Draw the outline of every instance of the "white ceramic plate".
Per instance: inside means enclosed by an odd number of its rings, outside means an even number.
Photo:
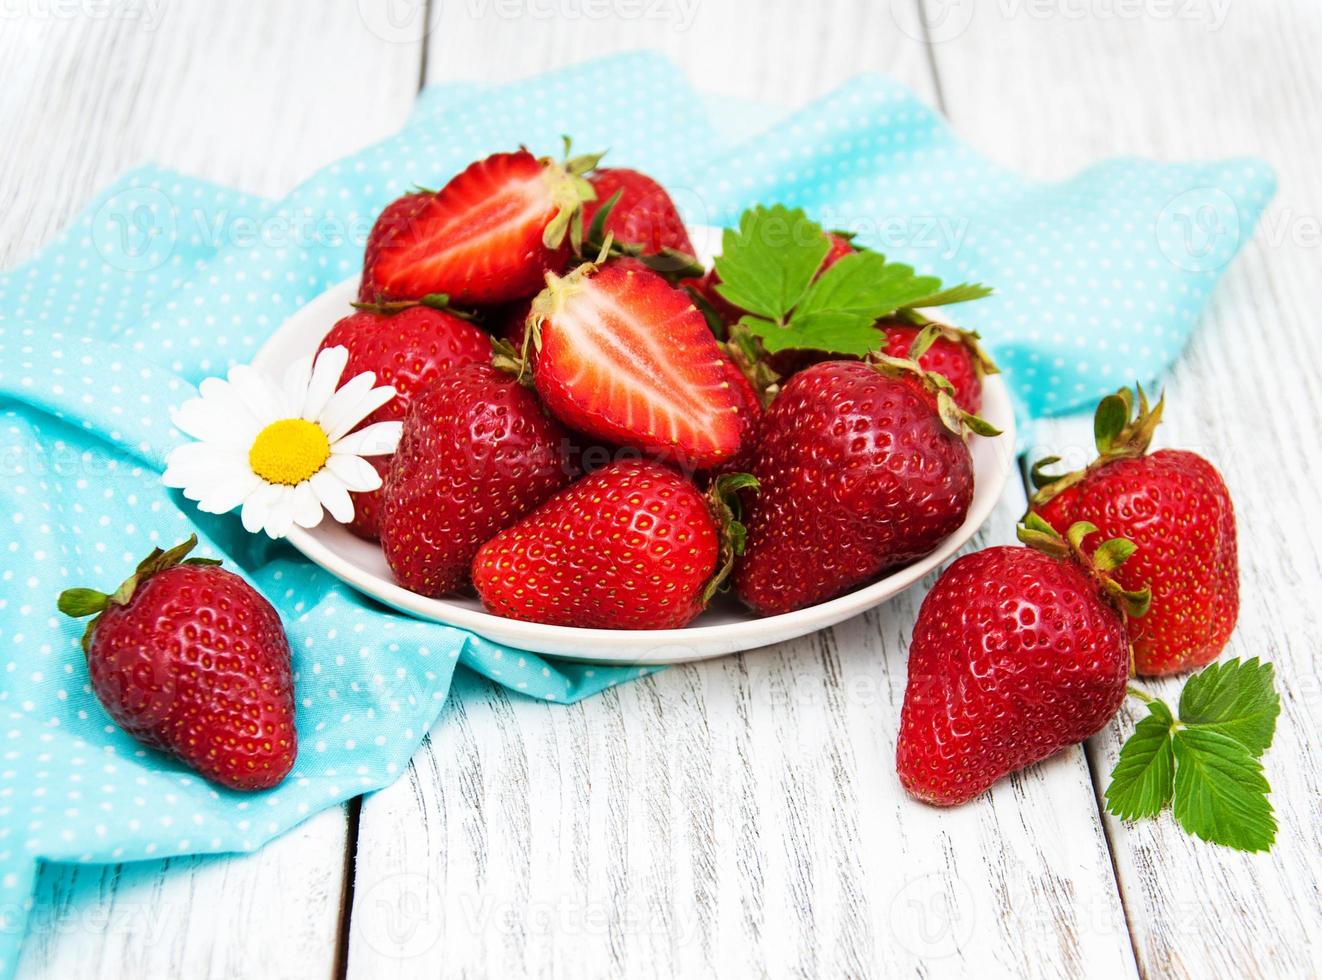
[[[329,518],[312,531],[294,527],[287,538],[295,548],[342,581],[385,604],[422,619],[466,629],[495,642],[548,655],[608,663],[655,665],[692,661],[765,646],[816,631],[863,612],[904,591],[956,552],[992,514],[1013,465],[1014,419],[1008,392],[999,375],[985,378],[982,415],[1003,432],[993,440],[973,436],[970,446],[975,468],[975,494],[965,523],[934,552],[916,563],[840,597],[795,612],[764,618],[756,617],[729,596],[720,597],[686,628],[676,630],[619,631],[539,625],[489,615],[472,594],[431,600],[396,585],[378,546],[360,539]],[[278,377],[290,362],[314,350],[335,322],[348,313],[357,288],[357,279],[340,283],[303,307],[276,331],[254,358],[254,365]],[[692,237],[699,252],[708,258],[720,243],[719,230],[699,228]]]

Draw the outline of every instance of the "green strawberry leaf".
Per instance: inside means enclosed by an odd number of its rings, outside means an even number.
[[[721,280],[716,289],[723,298],[738,307],[770,320],[783,320],[803,296],[831,246],[819,226],[810,220],[802,210],[776,205],[769,208],[758,206],[741,214],[738,230],[726,229],[723,234],[722,255],[715,260],[715,268]]]
[[[882,254],[864,248],[845,256],[818,275],[830,246],[824,231],[801,210],[777,206],[752,208],[741,215],[738,229],[727,229],[723,235],[723,254],[714,261],[720,281],[715,288],[724,299],[748,313],[740,322],[771,352],[794,348],[862,356],[879,351],[886,338],[874,325],[880,319],[898,313],[912,313],[911,308],[963,302],[990,294],[991,290],[979,284],[963,284],[943,289],[940,278],[917,275],[909,265],[888,262]]]
[[[1170,709],[1163,701],[1155,700],[1148,704],[1149,714],[1137,723],[1135,730],[1122,747],[1119,759],[1111,774],[1111,781],[1105,793],[1107,811],[1127,821],[1157,816],[1172,799],[1175,767],[1172,738],[1175,723]]]
[[[1268,797],[1270,788],[1258,759],[1241,743],[1220,732],[1205,728],[1183,728],[1173,735],[1175,764],[1173,814],[1187,832],[1207,841],[1250,852],[1268,850],[1274,842],[1277,826]]]
[[[1181,694],[1179,705],[1180,720],[1186,726],[1220,733],[1240,743],[1256,758],[1261,756],[1272,743],[1277,718],[1281,709],[1280,698],[1273,686],[1274,666],[1253,658],[1246,661],[1235,659],[1213,664],[1188,680]]]
[[[963,283],[918,298],[905,306],[926,308],[957,304],[987,297],[994,293],[992,288],[979,283]]]

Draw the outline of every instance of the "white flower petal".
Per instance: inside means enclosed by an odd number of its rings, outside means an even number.
[[[335,520],[341,523],[348,523],[353,519],[354,511],[352,501],[345,486],[329,468],[323,468],[308,481],[322,504]]]
[[[403,423],[398,421],[375,423],[347,435],[332,443],[331,449],[333,454],[348,454],[360,456],[388,455],[396,451],[402,432]]]
[[[312,371],[313,357],[308,355],[293,362],[287,369],[282,383],[285,405],[282,415],[289,417],[296,417],[300,415]]]
[[[325,465],[344,485],[350,492],[366,492],[378,489],[382,484],[381,476],[373,466],[360,457],[355,455],[333,453],[328,459]]]
[[[326,432],[330,441],[334,442],[354,428],[365,418],[395,397],[396,391],[392,386],[372,387],[374,377],[369,371],[357,376],[333,395],[323,411],[319,423]]]
[[[283,415],[283,400],[280,390],[276,384],[260,372],[248,365],[237,365],[230,369],[228,377],[231,384],[256,419],[272,421]]]
[[[244,502],[263,482],[258,476],[249,470],[240,472],[229,470],[225,476],[207,488],[198,501],[199,509],[206,513],[226,514]]]
[[[294,523],[305,528],[314,528],[321,522],[324,512],[322,505],[308,481],[304,481],[294,487],[293,498],[294,509],[293,514]]]
[[[236,447],[250,442],[258,427],[256,420],[227,385],[220,394],[188,400],[171,413],[172,423],[183,432],[198,440]]]
[[[270,484],[277,491],[268,509],[264,528],[268,536],[274,539],[285,537],[293,525],[294,505],[294,495],[292,487],[276,484]]]
[[[263,529],[267,523],[271,506],[279,495],[280,487],[263,482],[256,490],[245,499],[242,509],[241,517],[244,528],[250,533],[255,533]]]
[[[308,421],[316,421],[338,385],[343,370],[347,364],[348,356],[347,348],[336,346],[322,351],[317,355],[300,414],[302,418]]]

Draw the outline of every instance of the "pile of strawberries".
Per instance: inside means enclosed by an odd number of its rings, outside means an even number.
[[[473,588],[491,613],[524,621],[606,629],[673,629],[689,623],[724,586],[760,616],[784,613],[826,600],[930,553],[964,521],[975,489],[969,438],[998,434],[978,416],[984,375],[996,370],[971,334],[931,321],[923,311],[988,295],[980,284],[945,285],[813,224],[799,209],[753,207],[726,233],[713,269],[700,265],[673,201],[658,183],[635,170],[598,168],[598,157],[568,157],[562,161],[501,152],[474,163],[438,191],[415,191],[389,204],[370,233],[356,310],[331,326],[320,346],[348,349],[344,380],[368,371],[398,394],[363,422],[404,421],[394,457],[378,459],[383,488],[355,496],[354,534],[378,542],[398,583],[428,597]],[[1057,477],[1033,468],[1038,491],[1020,528],[1022,547],[992,547],[956,560],[927,595],[914,629],[896,761],[901,782],[915,797],[941,805],[967,802],[999,778],[1098,732],[1118,711],[1131,675],[1160,675],[1206,665],[1224,649],[1239,610],[1234,508],[1215,468],[1191,452],[1147,450],[1162,412],[1139,391],[1105,398],[1094,420],[1099,457],[1084,470]],[[188,546],[151,556],[114,595],[71,589],[60,601],[70,615],[98,614],[85,639],[95,689],[124,728],[235,789],[270,787],[289,771],[295,752],[288,646],[271,606],[236,576],[186,558]],[[1207,778],[1194,753],[1225,737],[1249,775],[1271,732],[1220,714],[1252,708],[1255,726],[1270,715],[1270,670],[1238,663],[1205,681],[1185,719],[1155,703],[1140,746],[1122,758],[1109,804],[1127,818],[1164,807],[1181,751],[1186,781]],[[1251,849],[1270,843],[1265,794],[1234,806],[1259,818],[1246,829],[1190,802],[1217,796],[1190,792],[1175,813],[1194,833]]]
[[[802,303],[827,290],[836,306],[866,309],[864,349],[884,348],[890,356],[866,361],[832,347],[831,324],[792,347],[765,345],[740,322],[773,309],[786,291],[783,248],[765,255],[776,215],[726,245],[730,281],[698,264],[685,226],[665,189],[637,170],[598,168],[592,156],[553,161],[522,150],[478,160],[438,191],[410,193],[387,206],[368,237],[357,311],[335,323],[321,344],[349,349],[345,379],[368,370],[399,393],[370,420],[403,419],[403,436],[393,459],[380,462],[384,487],[355,499],[354,533],[379,540],[396,581],[421,595],[440,596],[473,586],[489,611],[511,618],[557,625],[618,629],[665,629],[688,624],[731,574],[738,597],[759,614],[777,614],[822,601],[927,554],[963,522],[974,490],[968,431],[992,432],[976,415],[985,361],[970,334],[927,324],[912,306],[940,284],[898,265],[922,296],[869,297],[857,289],[877,257],[787,211],[784,230],[803,240]]]

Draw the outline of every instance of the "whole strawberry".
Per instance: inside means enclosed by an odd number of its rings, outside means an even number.
[[[391,571],[402,586],[425,596],[439,596],[467,583],[470,565],[479,546],[523,516],[571,480],[572,468],[567,457],[570,435],[544,412],[534,393],[505,371],[482,362],[455,369],[415,397],[404,422],[403,432],[385,485],[381,524],[381,544]]]
[[[916,359],[925,370],[941,374],[951,383],[953,400],[964,410],[973,413],[980,411],[982,403],[982,381],[986,374],[999,373],[996,365],[980,347],[977,333],[942,324],[927,349]],[[924,329],[920,326],[895,320],[889,320],[879,324],[887,339],[882,352],[897,358],[910,357],[911,348]]]
[[[562,278],[548,275],[548,286],[534,301],[530,318],[534,384],[548,407],[563,423],[589,436],[643,451],[689,467],[714,467],[735,457],[742,445],[741,397],[731,388],[726,373],[727,360],[689,296],[640,264],[628,260],[583,265]]]
[[[731,495],[753,483],[746,474],[722,478],[709,496],[704,496],[688,479],[668,468],[647,460],[626,460],[607,465],[552,497],[532,514],[484,544],[473,562],[473,582],[487,610],[508,618],[557,625],[609,629],[670,629],[684,626],[700,612],[726,576],[741,539]]]
[[[963,556],[946,569],[922,604],[909,648],[908,677],[897,745],[896,768],[904,789],[920,800],[944,806],[961,804],[979,795],[997,780],[1096,733],[1111,719],[1124,699],[1129,673],[1129,648],[1125,625],[1126,615],[1143,615],[1147,594],[1127,592],[1107,575],[1134,550],[1127,540],[1110,540],[1085,557],[1081,540],[1095,529],[1085,523],[1074,526],[1065,540],[1032,515],[1019,533],[1032,547],[1000,546]]]
[[[289,645],[279,617],[269,602],[240,577],[220,568],[218,561],[186,557],[198,541],[195,535],[170,551],[155,550],[112,595],[83,588],[65,590],[59,598],[59,610],[72,617],[94,616],[82,638],[92,689],[116,724],[140,742],[175,756],[210,781],[238,790],[262,790],[277,785],[292,768],[297,752],[294,695]]]
[[[954,406],[940,380],[921,371],[915,363],[886,359],[876,364],[853,361],[827,361],[793,376],[765,414],[751,471],[761,487],[747,514],[748,545],[735,570],[735,590],[748,605],[763,615],[783,613],[829,599],[884,572],[926,555],[962,524],[973,496],[974,470],[963,429],[966,424],[987,435],[997,431]]]
[[[351,379],[366,371],[374,373],[377,385],[393,385],[396,395],[364,419],[359,428],[378,422],[402,420],[415,394],[458,365],[489,361],[492,352],[489,335],[452,313],[418,304],[391,313],[362,310],[339,320],[318,346],[318,351],[335,346],[346,347],[349,357],[341,379]],[[383,489],[351,494],[355,512],[348,529],[369,541],[379,537],[379,515]],[[383,477],[389,469],[389,456],[366,457]]]
[[[581,228],[581,205],[595,193],[582,174],[595,165],[597,157],[581,157],[562,164],[521,151],[495,154],[475,162],[448,182],[439,192],[416,195],[420,200],[387,209],[368,239],[360,298],[375,300],[417,299],[430,294],[443,294],[460,305],[505,303],[537,292],[547,271],[561,271],[571,253],[571,228]]]
[[[1170,449],[1147,452],[1164,403],[1150,407],[1141,388],[1136,399],[1126,388],[1099,403],[1094,426],[1099,457],[1085,469],[1056,479],[1041,472],[1056,459],[1041,460],[1032,470],[1038,489],[1030,506],[1057,530],[1082,520],[1096,525],[1103,537],[1128,537],[1139,550],[1115,575],[1126,588],[1152,587],[1152,608],[1148,615],[1130,624],[1136,672],[1147,677],[1195,669],[1215,659],[1222,652],[1234,628],[1239,610],[1239,579],[1234,508],[1224,481],[1211,463],[1192,452]]]
[[[614,201],[603,224],[603,230],[613,235],[617,241],[638,245],[643,255],[654,255],[669,249],[692,256],[694,251],[690,238],[670,196],[662,186],[650,177],[638,171],[624,168],[600,168],[588,177],[596,193],[596,199],[585,204],[583,217],[585,222],[591,223],[600,209]]]

